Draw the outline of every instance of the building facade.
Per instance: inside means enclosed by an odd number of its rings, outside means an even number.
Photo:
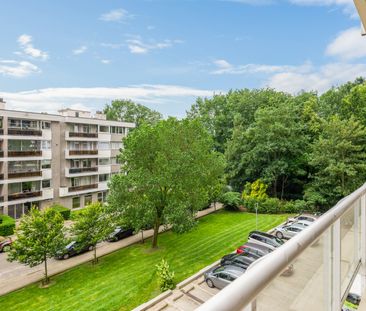
[[[117,156],[123,147],[122,140],[135,125],[131,123],[106,120],[105,115],[97,112],[94,116],[89,112],[70,109],[60,110],[58,115],[54,114],[40,113],[6,110],[4,102],[0,98],[0,212],[15,218],[19,218],[30,209],[32,205],[43,208],[57,202],[71,209],[81,208],[94,201],[105,201],[108,190],[108,181],[111,175],[118,173],[120,169]]]

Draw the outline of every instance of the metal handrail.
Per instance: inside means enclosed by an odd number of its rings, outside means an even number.
[[[348,196],[339,201],[335,206],[323,215],[315,222],[283,245],[271,253],[267,255],[250,269],[240,277],[199,307],[197,310],[202,311],[229,311],[242,310],[247,306],[291,263],[311,245],[344,214],[351,209],[353,203],[366,193],[366,183]]]

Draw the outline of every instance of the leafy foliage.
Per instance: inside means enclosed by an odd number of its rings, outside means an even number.
[[[227,192],[222,195],[220,200],[226,210],[238,210],[239,208],[242,204],[241,196],[240,193],[236,192]]]
[[[23,215],[15,232],[16,238],[9,253],[8,258],[9,262],[15,260],[31,267],[44,263],[45,265],[45,275],[44,282],[45,284],[49,283],[49,279],[47,269],[47,259],[55,256],[59,250],[63,248],[65,244],[63,225],[64,221],[60,213],[53,209],[47,208],[42,212],[35,208],[32,208],[28,214]]]
[[[242,194],[242,198],[245,200],[250,198],[254,198],[260,200],[266,199],[268,196],[266,192],[268,187],[265,183],[263,183],[261,179],[258,179],[252,183],[248,182],[246,183]]]
[[[8,236],[13,234],[14,233],[15,225],[15,221],[12,217],[5,215],[0,215],[0,236]]]
[[[212,141],[209,135],[197,120],[185,120],[179,121],[173,118],[169,118],[154,125],[143,124],[124,140],[124,150],[120,157],[121,163],[124,163],[121,174],[113,176],[110,185],[110,193],[108,197],[108,212],[130,224],[136,232],[153,222],[154,228],[153,247],[157,247],[157,238],[159,226],[163,224],[171,224],[173,231],[182,232],[191,229],[195,222],[194,218],[196,211],[206,205],[212,192],[220,181],[224,168],[224,160],[222,155],[212,151]]]
[[[110,221],[101,203],[97,202],[89,205],[83,209],[75,216],[73,225],[71,229],[72,234],[76,236],[78,241],[81,242],[81,245],[93,245],[94,255],[93,263],[97,263],[96,244],[101,241],[107,238],[110,233],[114,230],[114,227]]]
[[[136,124],[137,127],[141,125],[142,123],[155,124],[162,119],[162,115],[158,112],[150,109],[140,104],[135,103],[130,100],[114,100],[109,106],[108,103],[104,109],[104,113],[106,114],[108,120],[114,120],[121,121],[137,123]]]
[[[61,214],[65,221],[70,219],[71,211],[71,210],[59,204],[54,203],[56,204],[54,204],[49,207],[52,209],[53,209]]]
[[[159,280],[160,288],[162,292],[167,291],[165,290],[173,289],[175,285],[174,282],[174,276],[175,276],[174,272],[171,272],[170,269],[168,262],[163,258],[160,263],[156,265],[157,272]]]

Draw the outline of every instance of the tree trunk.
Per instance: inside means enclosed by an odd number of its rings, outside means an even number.
[[[152,244],[152,248],[157,248],[157,242],[159,230],[160,224],[160,218],[157,217],[155,221],[154,228],[153,239]]]
[[[94,257],[93,264],[95,264],[99,261],[98,260],[96,252],[96,245],[92,248],[94,248]]]
[[[48,256],[44,255],[44,265],[45,271],[44,273],[45,277],[43,283],[45,285],[47,285],[49,283],[48,272],[47,261],[47,257]]]

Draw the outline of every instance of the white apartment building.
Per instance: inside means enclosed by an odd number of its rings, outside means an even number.
[[[72,209],[81,208],[94,201],[105,201],[108,190],[108,181],[111,175],[119,172],[120,168],[117,158],[122,146],[122,140],[135,125],[132,123],[106,120],[106,116],[99,112],[92,116],[91,112],[69,109],[60,110],[58,114],[37,113],[20,111],[6,110],[4,101],[0,98],[0,213],[18,218],[29,210],[32,205],[42,208],[53,203],[58,203]]]

